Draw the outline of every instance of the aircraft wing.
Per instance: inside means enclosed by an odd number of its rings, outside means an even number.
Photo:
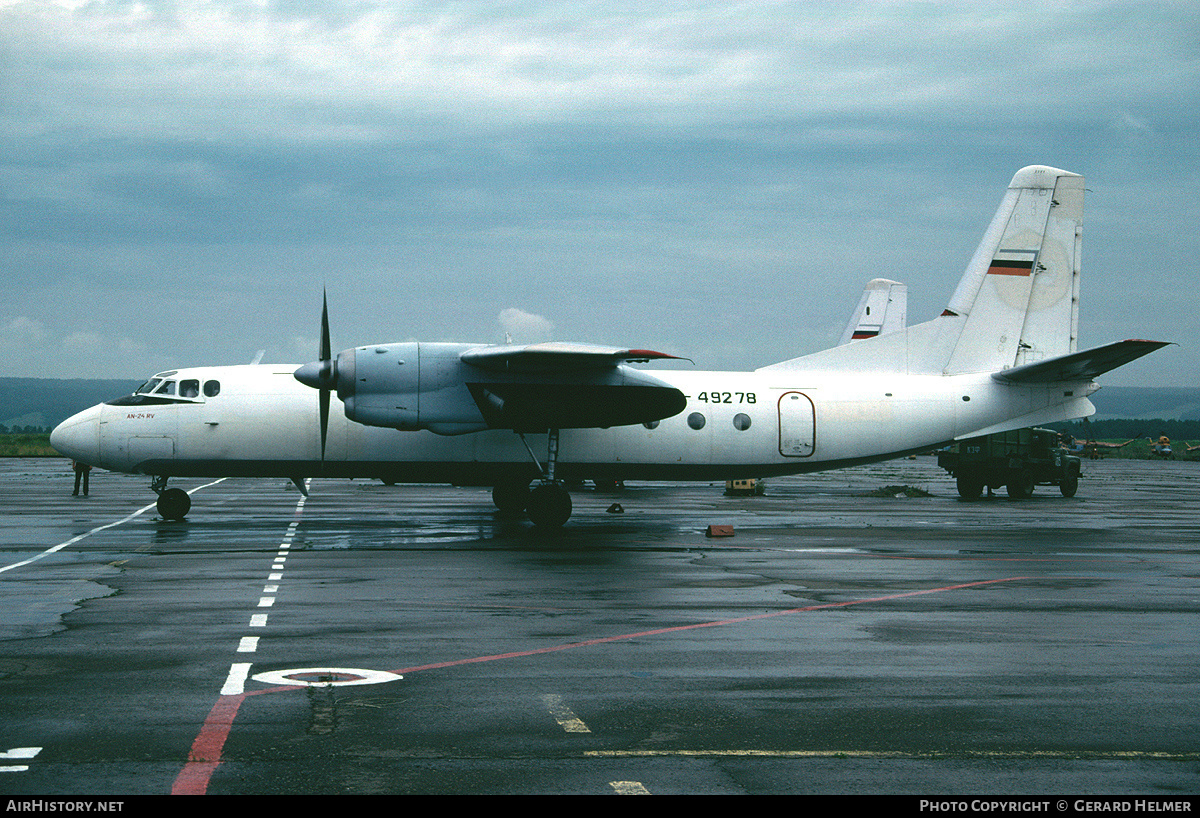
[[[1079,352],[1072,353],[996,372],[992,376],[994,380],[1013,383],[1046,383],[1087,381],[1169,344],[1164,342],[1136,339],[1130,339]]]
[[[531,373],[585,371],[609,369],[626,362],[642,362],[658,359],[680,359],[676,356],[650,350],[628,349],[568,342],[546,342],[526,345],[502,345],[479,347],[464,351],[459,357],[463,362],[480,369],[496,372]]]
[[[477,347],[461,352],[458,359],[479,373],[477,377],[466,376],[466,384],[489,427],[533,431],[551,428],[609,427],[658,420],[681,412],[687,403],[681,392],[650,374],[620,366],[627,362],[676,358],[671,355],[650,350],[619,348],[575,343],[551,342],[528,345],[508,345]]]

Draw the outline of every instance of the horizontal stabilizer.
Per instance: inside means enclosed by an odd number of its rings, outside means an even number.
[[[502,345],[479,347],[462,352],[460,358],[463,362],[481,369],[492,371],[533,373],[537,372],[593,370],[613,368],[624,362],[641,362],[660,359],[679,359],[675,356],[650,350],[627,349],[587,344],[560,342],[547,342],[527,345]]]
[[[1079,352],[1069,354],[996,372],[992,376],[995,380],[1013,383],[1045,383],[1087,381],[1169,344],[1169,342],[1130,339]]]

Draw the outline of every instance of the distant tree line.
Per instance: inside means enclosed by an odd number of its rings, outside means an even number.
[[[30,425],[9,427],[0,423],[0,434],[47,434],[53,430],[49,427],[36,426]]]
[[[1092,439],[1103,440],[1126,440],[1134,438],[1157,438],[1163,434],[1175,441],[1190,440],[1200,440],[1200,420],[1177,420],[1155,419],[1148,420],[1128,419],[1109,419],[1096,421],[1076,421],[1048,424],[1048,427],[1060,431],[1065,431],[1082,440]]]

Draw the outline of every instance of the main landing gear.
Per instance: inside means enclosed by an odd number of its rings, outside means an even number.
[[[166,488],[168,478],[164,476],[154,476],[150,487],[159,495],[156,505],[159,515],[166,520],[180,521],[185,518],[191,506],[191,499],[187,492],[178,488]]]
[[[555,470],[558,457],[559,429],[550,429],[548,435],[546,464],[543,468],[522,434],[518,433],[543,477],[530,484],[518,481],[497,484],[493,490],[493,502],[501,512],[515,514],[525,510],[531,520],[537,527],[552,528],[562,527],[572,514],[572,501],[564,482],[555,478]]]

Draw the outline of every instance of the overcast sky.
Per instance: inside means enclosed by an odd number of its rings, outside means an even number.
[[[910,323],[931,319],[943,309],[1015,170],[1027,164],[1052,164],[1087,176],[1081,347],[1137,336],[1178,343],[1102,378],[1112,385],[1195,386],[1200,215],[1200,24],[1192,2],[946,3],[618,2],[448,2],[0,0],[0,376],[135,378],[182,365],[248,363],[261,348],[268,363],[315,359],[322,288],[328,288],[334,348],[388,341],[574,340],[667,351],[713,369],[748,369],[834,345],[869,278],[888,277],[908,283]]]

